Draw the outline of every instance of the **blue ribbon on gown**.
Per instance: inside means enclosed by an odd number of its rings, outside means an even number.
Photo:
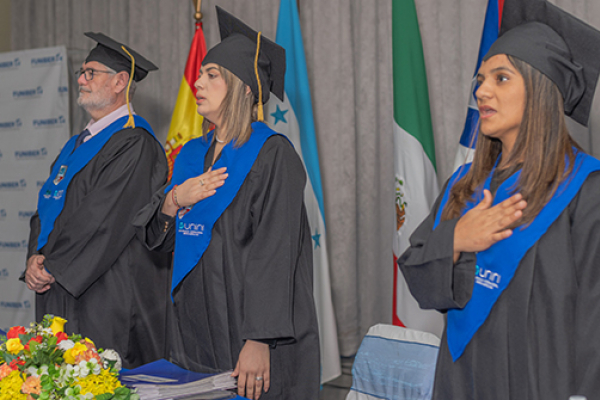
[[[38,198],[38,211],[41,227],[37,242],[37,250],[41,249],[47,242],[50,234],[53,230],[56,219],[63,210],[67,190],[72,178],[92,160],[115,133],[122,130],[129,116],[125,116],[116,120],[104,129],[82,144],[73,152],[75,144],[79,135],[72,136],[66,143],[54,164],[49,177],[40,190]],[[141,117],[134,115],[135,126],[145,129],[158,141],[149,123]]]
[[[253,122],[252,127],[252,133],[248,141],[239,147],[235,147],[235,142],[230,142],[222,148],[220,157],[213,166],[213,171],[226,166],[228,175],[223,186],[217,189],[215,194],[198,202],[188,212],[178,212],[176,219],[176,227],[174,259],[171,293],[198,263],[210,243],[214,224],[234,199],[255,162],[261,149],[268,138],[279,133],[275,132],[262,122]],[[176,185],[180,185],[188,179],[204,174],[204,160],[212,142],[214,131],[210,131],[205,137],[194,139],[185,144],[176,159],[171,183],[165,190],[166,194]]]

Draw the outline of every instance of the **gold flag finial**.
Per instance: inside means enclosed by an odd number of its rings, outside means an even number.
[[[196,22],[201,22],[203,15],[201,12],[201,8],[202,0],[191,0],[194,2],[196,11],[195,12],[194,17],[196,20]]]

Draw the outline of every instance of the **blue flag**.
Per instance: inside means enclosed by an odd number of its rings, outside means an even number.
[[[266,116],[272,128],[288,137],[303,161],[308,174],[307,186],[305,192],[305,201],[313,243],[314,285],[314,295],[318,318],[321,349],[321,381],[326,382],[335,378],[341,374],[341,369],[336,327],[331,297],[331,289],[329,273],[322,187],[312,105],[302,36],[297,6],[295,0],[281,0],[278,21],[276,42],[286,50],[285,98],[283,102],[271,95]]]
[[[491,46],[498,39],[502,11],[504,0],[489,0],[488,2],[483,30],[477,62],[472,82],[471,91],[465,124],[463,132],[461,136],[459,146],[455,160],[454,168],[455,170],[464,163],[472,161],[472,156],[475,146],[478,132],[479,114],[475,93],[477,89],[477,73],[481,65],[483,57],[487,54]]]

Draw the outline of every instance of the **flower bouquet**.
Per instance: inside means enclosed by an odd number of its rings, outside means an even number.
[[[138,400],[139,396],[126,387],[122,386],[118,378],[121,362],[119,355],[113,350],[98,350],[92,341],[77,334],[68,336],[64,331],[65,319],[47,314],[40,323],[32,323],[30,328],[15,326],[9,330],[6,337],[0,336],[0,400],[63,399]]]

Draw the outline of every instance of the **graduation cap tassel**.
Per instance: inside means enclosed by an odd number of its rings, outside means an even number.
[[[254,66],[258,87],[258,115],[257,117],[258,121],[264,121],[264,115],[262,97],[262,87],[258,71],[258,59],[260,51],[261,38],[262,32],[259,31],[257,37],[256,56],[255,54]]]
[[[129,97],[130,87],[133,79],[135,66],[135,59],[131,53],[123,46],[121,46],[122,50],[130,57],[131,61],[131,70],[129,80],[126,91],[126,102],[128,110],[129,117],[127,123],[122,128],[129,128],[127,127],[135,128],[135,124],[132,112],[130,106]]]

